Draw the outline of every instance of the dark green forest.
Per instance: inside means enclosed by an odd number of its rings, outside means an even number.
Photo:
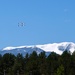
[[[28,55],[30,54],[26,54],[24,58],[24,56],[21,55],[23,54],[18,53],[17,56],[13,55],[14,54],[7,53],[3,55],[0,55],[0,75],[75,75],[75,52],[72,53],[72,54],[66,50],[67,51],[64,51],[62,55],[59,55],[53,52],[50,52],[52,53],[48,56],[46,56],[45,52],[41,52],[38,56],[37,53],[34,51],[32,54]]]

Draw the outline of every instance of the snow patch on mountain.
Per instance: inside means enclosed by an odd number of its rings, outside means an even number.
[[[2,51],[6,53],[6,52],[15,53],[15,54],[20,53],[24,54],[29,53],[29,54],[33,52],[34,51],[38,52],[36,53],[38,54],[43,51],[48,52],[46,53],[50,52],[54,52],[61,55],[65,50],[67,50],[71,52],[72,54],[75,50],[75,43],[71,42],[62,42],[60,43],[54,43],[50,44],[38,45],[22,46],[15,47],[11,47],[13,46],[7,47],[2,49]]]
[[[71,42],[61,42],[63,43],[59,43],[47,44],[41,45],[37,45],[37,47],[42,49],[47,52],[56,52],[58,54],[62,54],[63,52],[63,51],[67,50],[71,52],[72,54],[74,52],[75,48],[75,43]]]
[[[2,49],[5,50],[10,50],[20,48],[26,48],[24,47],[28,48],[33,46],[21,46],[15,47],[9,46],[11,47],[6,47]]]

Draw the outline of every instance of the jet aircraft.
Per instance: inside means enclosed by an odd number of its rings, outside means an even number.
[[[21,26],[21,27],[25,26],[24,22],[20,22],[19,24],[18,22],[18,27]]]

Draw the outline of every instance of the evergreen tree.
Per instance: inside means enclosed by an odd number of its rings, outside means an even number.
[[[15,56],[9,53],[5,53],[7,54],[4,54],[2,60],[2,64],[3,72],[6,71],[4,72],[8,73],[10,67],[11,69],[14,63],[14,58]]]
[[[72,54],[72,58],[71,67],[71,74],[74,75],[75,75],[75,50]]]
[[[64,69],[65,75],[69,75],[71,68],[71,53],[66,50],[66,52],[65,50],[61,56],[62,60],[63,61],[61,61],[64,67]]]
[[[3,68],[2,61],[2,55],[0,53],[0,75],[4,74],[3,73],[3,69],[2,66]]]
[[[34,50],[32,54],[30,54],[29,59],[26,65],[26,66],[27,73],[25,74],[31,75],[29,74],[34,75],[39,75],[38,66],[38,57],[36,52]]]
[[[38,63],[39,69],[41,75],[47,75],[47,65],[45,52],[41,52],[39,55]]]
[[[48,75],[52,75],[56,74],[56,70],[59,65],[58,61],[59,57],[59,55],[53,52],[51,52],[51,54],[47,57],[47,61],[48,71]]]
[[[15,59],[15,62],[13,66],[13,70],[14,74],[18,74],[17,73],[19,74],[23,73],[23,69],[24,67],[23,62],[23,58],[22,54],[18,53]]]
[[[71,56],[71,53],[66,50],[67,51],[64,51],[62,55],[59,55],[53,52],[51,52],[49,56],[46,56],[45,52],[41,52],[38,56],[35,49],[32,54],[28,54],[28,52],[25,57],[21,56],[23,55],[19,53],[17,56],[12,55],[14,54],[7,53],[2,56],[1,54],[0,57],[0,75],[5,75],[3,74],[8,75],[75,75],[75,70],[74,72],[75,68],[75,53],[74,51]]]
[[[60,65],[57,69],[57,71],[56,75],[64,75],[64,68],[62,64],[61,67]]]

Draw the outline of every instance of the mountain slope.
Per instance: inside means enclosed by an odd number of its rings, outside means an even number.
[[[27,53],[31,54],[33,51],[36,51],[38,55],[41,51],[42,52],[45,51],[47,55],[51,52],[54,52],[61,55],[63,52],[63,51],[67,50],[71,52],[72,54],[74,52],[75,48],[75,43],[71,42],[64,42],[60,43],[54,43],[50,44],[38,45],[25,46],[11,47],[7,47],[0,50],[0,54],[2,54],[2,55],[6,53],[11,53],[17,55],[18,53],[22,53],[24,55]]]

